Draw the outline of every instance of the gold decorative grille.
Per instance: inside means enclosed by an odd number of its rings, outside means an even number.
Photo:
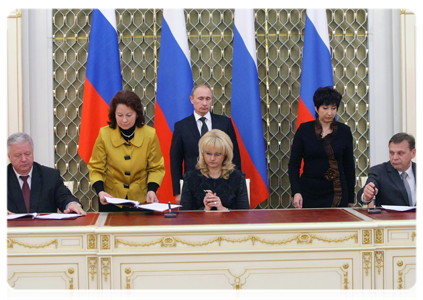
[[[263,132],[267,148],[270,197],[256,208],[272,209],[291,207],[289,178],[287,173],[290,149],[295,132],[301,77],[301,69],[306,9],[255,9],[257,57],[263,124]],[[55,155],[56,166],[66,180],[75,181],[75,194],[90,211],[97,211],[97,198],[89,183],[87,166],[78,155],[79,130],[83,96],[91,17],[91,9],[61,9],[53,11],[53,63]],[[339,108],[338,120],[350,126],[354,136],[357,177],[366,176],[369,164],[368,79],[368,57],[367,38],[368,14],[366,9],[327,9],[335,87],[343,94],[343,105]],[[185,9],[194,84],[208,83],[212,88],[215,96],[213,108],[215,113],[230,116],[232,47],[234,20],[234,9]],[[154,118],[156,79],[160,56],[160,46],[162,10],[158,9],[116,9],[123,84],[123,88],[135,91],[140,97],[144,106],[147,125],[154,126]]]

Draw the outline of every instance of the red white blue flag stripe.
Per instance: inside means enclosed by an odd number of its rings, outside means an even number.
[[[267,166],[264,141],[259,89],[258,72],[256,60],[256,52],[254,20],[254,13],[253,9],[235,9],[234,47],[233,54],[232,87],[231,114],[236,133],[241,155],[241,169],[250,180],[250,207],[254,207],[269,197],[268,186]]]
[[[164,9],[161,32],[159,64],[158,72],[156,101],[154,126],[159,139],[162,153],[164,157],[166,173],[161,186],[158,192],[158,198],[168,201],[174,199],[173,194],[170,166],[170,148],[175,122],[189,116],[193,111],[192,105],[189,98],[193,87],[193,82],[188,44],[188,39],[183,9]]]
[[[328,30],[328,26],[326,13],[326,9],[307,9],[306,14],[302,65],[300,95],[297,122],[297,129],[301,123],[314,120],[315,112],[313,97],[314,93],[319,87],[332,86],[334,85]]]
[[[111,100],[116,93],[122,89],[122,82],[120,60],[116,22],[115,9],[94,9],[92,13],[91,29],[90,33],[86,76],[84,89],[79,146],[78,152],[81,158],[87,163],[89,162],[94,144],[99,132],[100,128],[107,125],[108,119],[108,111]]]

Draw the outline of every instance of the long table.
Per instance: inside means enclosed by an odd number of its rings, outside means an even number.
[[[73,220],[54,220],[20,219],[8,221],[7,235],[8,261],[7,279],[10,286],[17,289],[243,289],[407,289],[413,286],[416,280],[416,211],[398,212],[382,210],[381,214],[369,214],[366,209],[354,208],[338,208],[334,209],[268,210],[253,210],[222,212],[187,211],[177,213],[176,218],[165,218],[163,213],[141,211],[122,213],[90,213],[86,216]]]

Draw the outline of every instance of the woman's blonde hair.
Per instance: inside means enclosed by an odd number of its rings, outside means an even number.
[[[213,129],[204,134],[199,141],[199,155],[198,162],[196,168],[200,170],[202,174],[207,176],[210,173],[204,159],[204,153],[208,151],[214,147],[215,151],[222,154],[224,156],[224,160],[222,164],[222,176],[224,179],[228,179],[235,166],[232,162],[233,156],[233,144],[230,138],[226,133],[222,131],[217,129]]]

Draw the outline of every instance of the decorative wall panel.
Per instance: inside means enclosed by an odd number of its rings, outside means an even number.
[[[269,198],[256,207],[271,209],[292,207],[288,171],[288,164],[292,142],[295,133],[301,77],[302,55],[306,9],[255,9],[257,57],[263,124],[263,136],[265,140],[269,180]],[[87,166],[78,155],[79,132],[90,30],[91,9],[61,9],[53,11],[53,68],[52,72],[54,101],[55,163],[65,180],[75,181],[75,194],[89,211],[98,211],[97,198],[89,182]],[[350,125],[354,138],[354,152],[356,160],[356,177],[366,176],[369,160],[368,82],[368,57],[367,38],[368,14],[366,9],[327,9],[335,88],[343,95],[343,104],[339,107],[338,120]],[[185,9],[194,84],[208,83],[214,91],[213,111],[218,114],[231,115],[231,91],[234,9]],[[116,9],[123,84],[123,88],[135,91],[140,97],[144,106],[147,124],[154,127],[156,80],[160,57],[162,9]],[[360,187],[357,183],[356,190]]]

